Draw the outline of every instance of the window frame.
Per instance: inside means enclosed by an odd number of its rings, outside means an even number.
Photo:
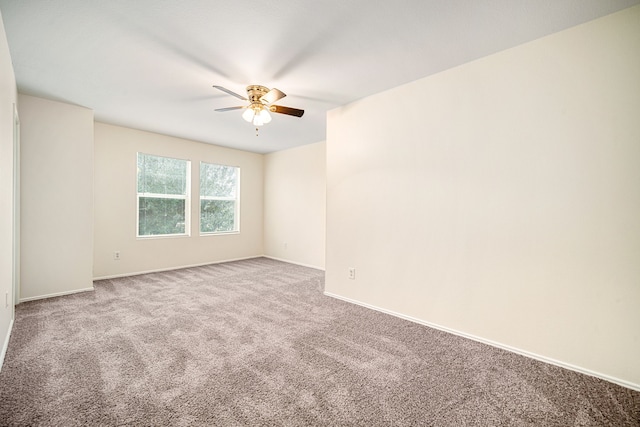
[[[159,239],[168,238],[191,237],[191,232],[191,160],[175,157],[153,154],[142,152],[136,152],[136,239]],[[139,177],[137,172],[139,159],[140,155],[156,157],[167,159],[183,161],[186,163],[185,180],[185,195],[155,193],[142,193],[138,192]],[[185,201],[184,207],[185,229],[184,233],[152,234],[146,235],[140,235],[140,202],[141,198],[155,198],[160,199],[183,200]]]
[[[241,169],[239,166],[227,165],[220,163],[216,163],[204,161],[199,161],[199,191],[198,216],[198,228],[200,236],[212,236],[221,235],[240,234],[240,202],[241,180]],[[203,164],[214,166],[230,167],[236,169],[235,197],[203,196],[201,183],[202,179]],[[202,231],[202,201],[214,201],[216,200],[223,201],[235,201],[234,208],[234,230],[228,231]]]

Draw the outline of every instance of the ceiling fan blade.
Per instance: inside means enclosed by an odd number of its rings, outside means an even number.
[[[271,104],[285,97],[287,95],[286,94],[279,90],[275,88],[274,88],[260,98],[260,101],[266,104]]]
[[[242,100],[247,101],[247,98],[221,86],[219,86],[213,85],[213,88],[215,88],[228,94],[236,97]]]
[[[304,113],[304,110],[288,107],[276,105],[272,105],[270,108],[271,113],[272,112],[284,114],[298,117],[302,117]]]
[[[236,106],[234,107],[229,107],[217,109],[215,109],[215,111],[220,112],[229,111],[234,110],[247,108],[244,106]]]

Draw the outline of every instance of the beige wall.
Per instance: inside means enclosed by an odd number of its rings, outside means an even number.
[[[99,278],[153,271],[262,255],[263,163],[262,155],[136,130],[96,122],[95,128],[95,241],[93,253],[94,277]],[[137,152],[191,160],[192,184],[191,237],[136,239],[136,158]],[[199,161],[236,166],[241,168],[240,234],[198,236]],[[114,260],[113,251],[120,251],[121,260]]]
[[[2,363],[8,342],[13,316],[13,303],[14,299],[13,286],[13,261],[14,236],[13,232],[14,212],[14,145],[13,138],[14,106],[17,100],[16,83],[5,32],[1,15],[0,16],[0,368]]]
[[[21,128],[21,301],[76,292],[93,288],[92,277],[93,217],[93,112],[89,109],[21,94],[19,98],[19,109]]]
[[[265,196],[264,217],[264,251],[267,256],[324,270],[325,262],[325,214],[326,202],[325,197],[326,175],[325,159],[326,143],[320,142],[266,155],[264,181]]]
[[[368,98],[328,113],[327,161],[327,238],[326,289],[327,293],[492,342],[640,388],[640,125],[640,7],[635,7]],[[356,267],[356,280],[348,280],[348,267]]]

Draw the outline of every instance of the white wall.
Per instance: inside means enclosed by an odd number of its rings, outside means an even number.
[[[640,7],[635,7],[371,97],[328,113],[327,163],[327,238],[326,289],[327,293],[504,345],[640,388],[640,155]],[[348,267],[356,267],[356,280],[347,279]]]
[[[14,294],[13,293],[13,257],[14,237],[13,233],[14,193],[14,144],[13,136],[14,108],[17,98],[16,83],[5,32],[1,14],[0,16],[0,368],[2,363],[8,342],[12,323]]]
[[[91,109],[19,94],[19,109],[21,128],[21,301],[82,291],[92,289],[93,208],[93,113]]]
[[[266,256],[321,269],[325,267],[325,222],[326,200],[325,196],[326,178],[326,142],[320,142],[265,155],[264,189],[265,193],[264,214],[264,251]]]
[[[168,136],[95,122],[95,244],[93,250],[94,278],[107,277],[210,263],[262,255],[263,165],[263,155],[225,148]],[[136,239],[136,188],[137,152],[191,160],[192,184],[191,237]],[[236,234],[198,236],[199,161],[236,166],[241,168],[240,233]],[[121,260],[114,260],[113,251],[120,251]]]

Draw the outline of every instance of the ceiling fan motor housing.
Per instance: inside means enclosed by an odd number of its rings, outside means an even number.
[[[249,85],[246,89],[249,101],[253,104],[256,103],[261,103],[259,99],[271,90],[266,87],[259,85]]]

